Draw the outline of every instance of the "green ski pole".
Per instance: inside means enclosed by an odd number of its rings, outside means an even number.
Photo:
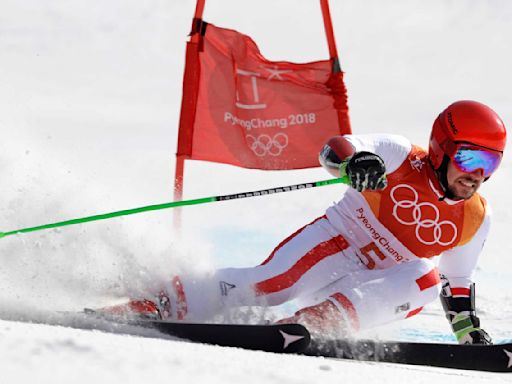
[[[298,184],[255,191],[209,197],[187,200],[171,202],[112,212],[58,222],[33,227],[25,228],[3,232],[0,232],[0,238],[20,233],[24,233],[66,226],[107,219],[135,214],[143,212],[152,211],[191,205],[196,205],[221,201],[246,198],[257,196],[261,196],[323,186],[342,183],[347,184],[349,179],[346,176],[342,178],[313,182]]]

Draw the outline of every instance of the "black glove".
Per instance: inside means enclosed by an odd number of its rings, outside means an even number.
[[[478,329],[469,333],[470,334],[466,335],[470,337],[466,343],[467,344],[492,344],[492,340],[488,333],[482,329]]]
[[[470,296],[453,297],[449,280],[446,276],[441,274],[442,288],[440,298],[447,318],[451,326],[455,336],[459,344],[492,344],[492,339],[480,326],[480,319],[476,316],[475,303],[475,284],[473,283],[469,286]]]
[[[350,185],[359,192],[366,190],[378,190],[383,189],[387,186],[386,171],[384,162],[380,156],[370,152],[363,151],[355,154],[349,159],[345,170],[350,180]]]
[[[474,315],[457,314],[454,316],[449,314],[448,317],[451,323],[455,335],[459,344],[492,344],[492,340],[486,331],[480,328],[480,322],[478,317]]]

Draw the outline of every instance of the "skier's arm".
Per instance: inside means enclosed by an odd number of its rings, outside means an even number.
[[[480,319],[476,316],[475,293],[475,285],[472,281],[472,274],[476,268],[477,262],[490,227],[490,215],[487,213],[482,224],[473,238],[466,244],[452,249],[443,253],[439,266],[442,284],[442,289],[440,297],[446,316],[459,343],[464,344],[491,344],[491,338],[480,326]]]
[[[332,137],[322,149],[319,158],[321,165],[335,177],[342,177],[346,175],[349,177],[351,186],[359,191],[381,189],[385,188],[387,184],[385,175],[397,169],[411,150],[411,144],[404,137],[393,135],[346,135]]]
[[[344,164],[356,153],[355,147],[343,136],[333,136],[324,146],[319,155],[319,162],[333,177],[342,177],[346,174],[341,169]]]

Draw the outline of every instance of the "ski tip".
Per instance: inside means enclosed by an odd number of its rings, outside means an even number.
[[[0,232],[0,238],[2,238],[6,236],[6,233],[4,232]]]

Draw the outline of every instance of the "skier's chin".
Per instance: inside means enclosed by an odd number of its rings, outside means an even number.
[[[471,198],[477,191],[479,187],[469,188],[458,188],[455,186],[450,186],[449,189],[451,195],[451,199],[454,200],[467,200]]]

